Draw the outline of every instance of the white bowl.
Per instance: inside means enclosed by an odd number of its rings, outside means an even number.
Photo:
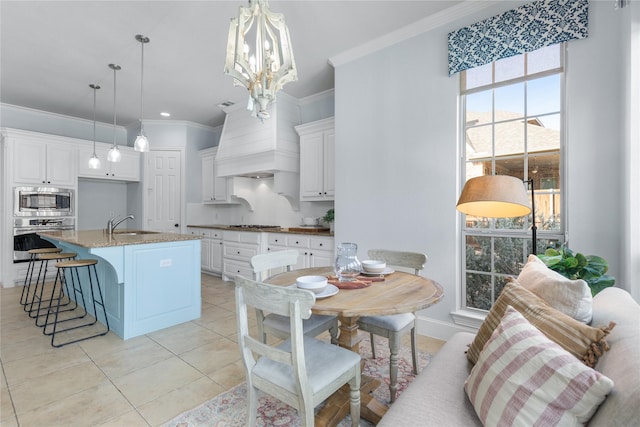
[[[304,217],[303,220],[303,225],[312,226],[313,226],[317,225],[318,221],[317,218],[308,217]]]
[[[321,293],[327,286],[328,282],[326,276],[301,276],[296,279],[296,284],[298,288],[311,291],[317,294]]]
[[[362,267],[365,272],[372,273],[381,273],[385,270],[386,266],[386,263],[382,261],[374,260],[365,260],[361,262]]]

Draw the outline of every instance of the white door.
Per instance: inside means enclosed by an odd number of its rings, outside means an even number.
[[[181,151],[157,151],[153,150],[148,153],[146,172],[146,214],[147,228],[154,231],[179,233],[182,225],[181,218],[181,206],[182,202],[181,187]]]

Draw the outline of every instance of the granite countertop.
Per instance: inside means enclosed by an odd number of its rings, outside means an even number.
[[[308,227],[303,226],[295,227],[291,227],[261,228],[245,228],[233,227],[229,225],[213,224],[189,224],[187,227],[199,228],[216,229],[236,231],[257,232],[285,233],[296,234],[307,234],[311,235],[332,237],[333,235],[329,230],[329,228],[315,227],[310,226]]]
[[[195,240],[201,239],[200,236],[181,234],[149,232],[132,235],[126,233],[131,233],[138,230],[119,229],[110,236],[103,230],[97,230],[77,231],[73,230],[38,232],[37,234],[41,236],[50,238],[78,246],[88,248],[95,248],[119,246],[142,244],[163,243],[176,241]]]

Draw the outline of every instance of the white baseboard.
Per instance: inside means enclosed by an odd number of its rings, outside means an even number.
[[[477,333],[477,329],[462,326],[451,323],[418,315],[417,322],[417,334],[423,335],[447,341],[457,332],[464,332]]]

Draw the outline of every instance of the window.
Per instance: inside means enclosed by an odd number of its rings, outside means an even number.
[[[535,219],[537,227],[537,249],[539,254],[547,248],[560,246],[564,238],[562,159],[563,135],[563,82],[564,44],[557,44],[528,53],[502,59],[486,65],[461,72],[463,152],[462,182],[481,175],[510,175],[526,181],[532,179],[535,192]],[[462,229],[463,249],[462,263],[463,307],[472,310],[489,310],[510,276],[517,276],[532,248],[531,227],[532,216],[516,218],[483,218],[463,215]]]

